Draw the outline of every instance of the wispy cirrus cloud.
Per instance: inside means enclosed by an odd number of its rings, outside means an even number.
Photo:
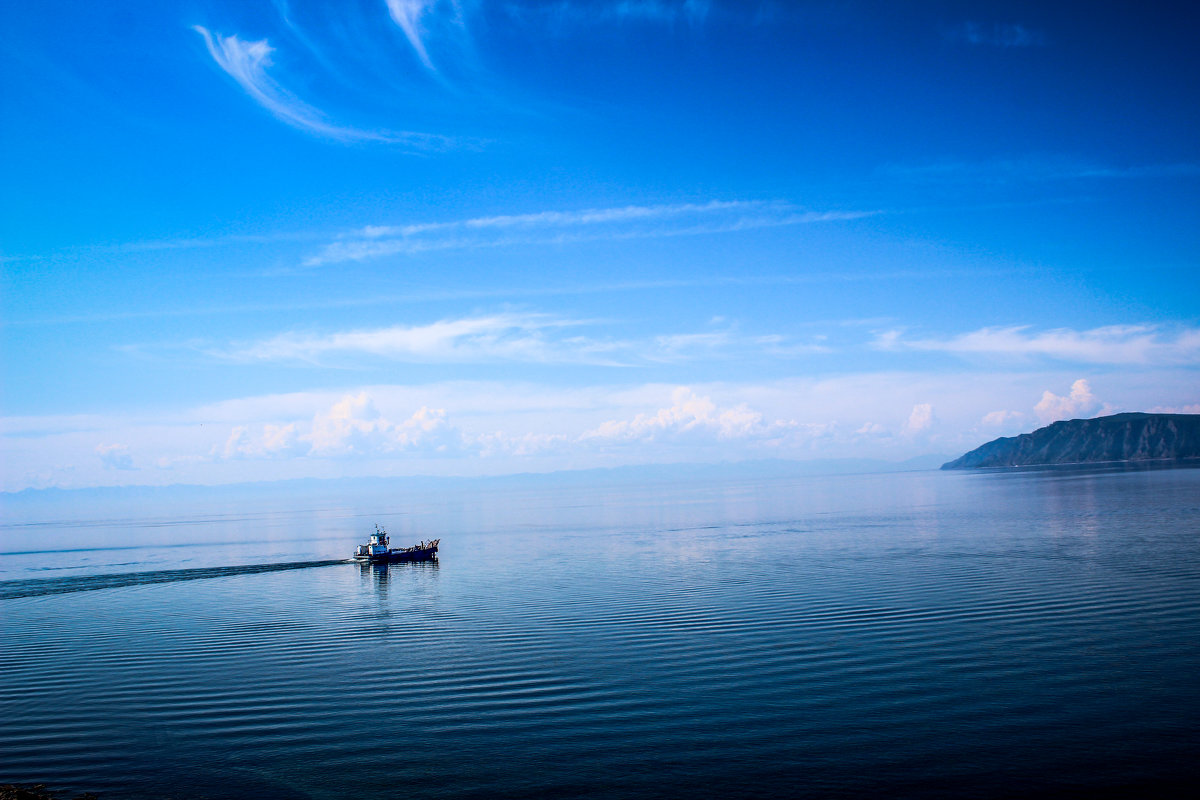
[[[732,332],[721,330],[698,333],[674,334],[655,336],[656,353],[651,357],[666,361],[675,360],[699,352],[710,352],[714,350],[728,347],[732,339]]]
[[[893,164],[882,169],[888,176],[904,180],[925,183],[940,183],[1002,186],[1010,184],[1063,181],[1078,181],[1112,179],[1128,179],[1184,178],[1200,176],[1200,164],[1185,162],[1118,166],[1101,164],[1067,156],[1029,156],[975,161],[966,161],[950,159],[920,164]]]
[[[449,65],[452,72],[468,67],[473,59],[467,23],[469,16],[482,10],[480,4],[466,3],[461,0],[386,0],[389,17],[405,37],[418,60],[425,69],[441,78],[441,66]],[[435,46],[445,65],[435,62],[430,45]]]
[[[600,24],[642,24],[673,25],[679,23],[695,26],[703,24],[719,9],[713,0],[621,0],[617,2],[589,2],[585,0],[562,0],[561,2],[538,4],[526,4],[510,3],[504,8],[510,17],[521,21],[546,23],[551,29]],[[733,5],[730,12],[740,11],[739,6]],[[725,16],[736,16],[732,13]]]
[[[824,336],[816,336],[817,341],[800,341],[777,334],[745,335],[738,332],[734,326],[729,328],[699,332],[667,334],[654,337],[652,345],[642,351],[644,358],[651,362],[667,363],[716,358],[723,354],[733,357],[744,357],[757,353],[773,358],[790,358],[831,353],[835,349],[823,342]]]
[[[729,232],[758,228],[853,220],[879,213],[874,211],[812,211],[783,202],[714,200],[709,202],[626,206],[565,211],[547,211],[513,215],[501,215],[460,220],[399,225],[368,226],[346,233],[303,262],[307,267],[434,250],[462,249],[520,244],[543,244],[616,239],[647,238]]]
[[[432,134],[384,130],[367,130],[331,123],[323,112],[296,97],[267,73],[272,63],[271,55],[274,51],[268,40],[246,41],[235,35],[224,36],[197,25],[192,28],[203,37],[209,53],[218,66],[232,78],[254,100],[278,119],[296,128],[315,135],[343,142],[374,142],[403,145],[422,150],[444,149],[452,143],[448,137]]]
[[[1162,365],[1200,364],[1200,328],[1165,329],[1156,325],[1114,325],[1085,330],[1062,328],[1036,332],[1030,325],[1003,327],[989,327],[947,338],[906,338],[902,330],[893,330],[878,334],[874,344],[877,349],[931,351],[950,353],[958,355],[1016,358],[1042,358],[1095,364]]]
[[[358,364],[370,359],[418,363],[493,363],[497,361],[538,364],[584,364],[596,366],[627,367],[736,359],[796,357],[831,352],[829,347],[798,342],[780,335],[742,335],[733,325],[723,329],[625,339],[590,335],[580,332],[605,321],[566,318],[537,312],[503,312],[442,320],[429,323],[323,333],[288,331],[268,338],[204,351],[210,356],[243,363],[266,362],[306,364],[321,367]]]
[[[403,32],[412,47],[414,52],[425,67],[431,70],[435,69],[426,48],[423,38],[422,19],[436,4],[436,0],[386,0],[388,11],[392,20]]]
[[[606,16],[621,20],[643,20],[663,22],[672,22],[683,20],[693,24],[703,23],[712,11],[713,3],[709,0],[685,0],[673,2],[669,0],[623,0],[623,2],[602,5],[598,11],[599,16]]]
[[[1044,32],[1014,23],[985,23],[968,21],[945,29],[943,35],[950,42],[969,45],[1002,48],[1024,48],[1042,46],[1048,42]]]
[[[490,315],[441,320],[423,325],[397,326],[319,334],[287,332],[260,341],[209,353],[230,360],[246,362],[295,362],[322,364],[330,359],[341,360],[364,356],[419,363],[455,363],[503,360],[532,363],[614,363],[611,353],[618,345],[578,336],[550,336],[551,332],[587,324],[582,321],[564,319],[538,313],[499,313]]]

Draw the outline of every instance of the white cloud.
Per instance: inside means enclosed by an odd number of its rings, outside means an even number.
[[[530,21],[540,19],[554,27],[605,24],[644,24],[673,25],[680,22],[693,26],[703,25],[714,12],[713,0],[619,0],[615,2],[579,2],[575,0],[561,0],[555,3],[521,5],[509,4],[506,9],[511,17]],[[736,13],[748,11],[735,5],[723,17],[730,20],[738,20],[743,16],[753,20],[754,15]]]
[[[765,422],[763,415],[743,404],[721,410],[709,397],[701,397],[687,387],[677,387],[672,394],[672,405],[653,414],[638,413],[632,420],[610,420],[582,434],[580,441],[599,440],[615,442],[653,441],[676,441],[686,439],[745,440],[778,440],[789,431],[797,427],[796,423],[788,421]]]
[[[294,96],[268,75],[267,70],[272,64],[271,55],[274,51],[267,40],[244,41],[236,35],[224,36],[197,25],[193,27],[203,38],[210,54],[219,67],[237,82],[248,95],[280,120],[296,128],[324,137],[344,142],[357,141],[371,141],[404,145],[424,149],[442,149],[450,143],[448,138],[436,135],[406,132],[364,130],[331,124],[322,112]]]
[[[867,422],[854,431],[856,435],[867,437],[883,437],[889,435],[886,427],[878,423],[872,422]]]
[[[429,251],[503,246],[517,244],[554,244],[585,241],[709,234],[760,228],[854,220],[877,213],[864,211],[811,211],[781,202],[715,200],[703,203],[686,203],[540,212],[399,225],[369,225],[347,233],[304,262],[306,267]]]
[[[1007,410],[997,410],[985,414],[981,420],[981,423],[988,426],[999,427],[1018,422],[1024,419],[1024,414],[1020,412]]]
[[[573,441],[571,437],[561,434],[551,434],[536,432],[530,432],[522,434],[511,434],[501,431],[476,435],[471,438],[471,445],[478,450],[480,456],[487,458],[510,456],[520,458],[568,452]]]
[[[894,329],[886,331],[877,334],[873,344],[876,349],[885,350],[891,350],[898,349],[905,344],[900,340],[903,334],[903,330]]]
[[[447,453],[461,448],[461,435],[447,423],[445,410],[423,407],[401,423],[393,423],[382,417],[369,394],[362,392],[356,395],[347,395],[326,412],[316,415],[309,438],[312,444],[310,456],[366,455],[416,450],[432,453]]]
[[[401,28],[417,56],[425,67],[431,70],[435,69],[424,44],[421,22],[422,17],[436,4],[436,0],[386,0],[389,14],[397,26]]]
[[[904,432],[909,435],[913,435],[927,431],[931,428],[935,420],[933,405],[926,403],[914,405],[908,419],[905,424],[904,428]]]
[[[309,449],[307,443],[301,440],[296,423],[276,425],[268,423],[263,425],[259,436],[251,433],[248,425],[235,425],[220,452],[224,459],[242,458],[264,458],[289,456],[303,454]]]
[[[224,351],[213,351],[212,355],[242,361],[301,361],[314,363],[331,354],[362,354],[408,362],[472,362],[501,360],[539,363],[562,362],[601,364],[612,362],[605,352],[612,350],[612,345],[580,337],[551,340],[547,332],[586,323],[530,313],[502,313],[494,315],[445,320],[423,325],[401,326],[318,335],[289,332],[258,342]]]
[[[901,349],[944,352],[967,356],[985,356],[1017,358],[1042,357],[1066,361],[1102,364],[1200,364],[1200,328],[1186,328],[1171,332],[1154,325],[1113,325],[1081,331],[1064,328],[1035,333],[1027,326],[990,327],[944,339],[904,339],[901,331],[890,331],[878,335],[874,344],[876,348],[888,350]]]
[[[128,445],[118,444],[100,444],[95,449],[95,453],[99,456],[102,463],[106,469],[131,470],[135,469]]]
[[[404,453],[441,454],[458,453],[465,447],[462,433],[448,424],[446,410],[423,406],[405,420],[395,423],[385,418],[379,411],[371,394],[361,391],[344,395],[330,406],[317,412],[308,424],[298,421],[281,424],[262,424],[255,433],[250,425],[234,425],[222,448],[213,448],[211,455],[226,460],[308,457],[319,458],[394,455]]]
[[[1043,371],[879,372],[757,382],[715,382],[681,387],[659,383],[567,386],[517,381],[453,381],[424,384],[345,386],[337,389],[237,398],[194,408],[170,408],[119,415],[0,417],[0,487],[9,492],[30,487],[189,483],[214,484],[294,478],[382,475],[483,475],[669,461],[700,462],[762,457],[903,459],[934,451],[951,457],[1009,430],[1003,424],[1037,427],[1033,408],[1047,387],[1063,387],[1065,398],[1052,394],[1045,410],[1077,404],[1103,410],[1099,396],[1118,409],[1200,413],[1194,369],[1112,370],[1068,391],[1080,373],[1072,369]],[[931,405],[931,426],[919,435],[902,435],[917,406]],[[1006,420],[1000,427],[980,422],[992,413]],[[1023,420],[995,409],[1024,409]]]
[[[1106,165],[1069,156],[1027,156],[1023,157],[974,161],[947,160],[918,164],[895,164],[882,168],[887,175],[905,180],[938,184],[968,184],[975,187],[1002,186],[1023,183],[1117,179],[1130,180],[1178,177],[1193,177],[1200,174],[1200,163],[1182,162],[1118,166]]]
[[[1087,379],[1078,379],[1073,383],[1068,396],[1058,396],[1048,390],[1044,391],[1042,398],[1035,406],[1034,410],[1039,419],[1046,424],[1059,420],[1091,416],[1099,410],[1103,410],[1100,401],[1095,397]]]
[[[167,471],[193,467],[200,464],[211,463],[215,458],[211,455],[191,454],[162,455],[155,459],[154,464],[157,469]]]
[[[371,397],[366,392],[344,397],[327,411],[314,417],[311,434],[312,455],[335,455],[362,454],[391,449],[396,441],[392,433],[393,425],[381,417]]]
[[[475,363],[500,361],[548,364],[583,364],[615,367],[684,362],[698,359],[769,358],[792,357],[831,352],[828,346],[792,342],[780,335],[738,335],[732,325],[728,330],[659,335],[640,340],[601,339],[575,333],[575,329],[598,325],[601,321],[566,319],[536,312],[500,312],[488,315],[442,320],[427,324],[325,333],[285,332],[259,341],[206,349],[208,355],[239,362],[290,361],[323,366],[334,360],[342,364],[359,356],[415,363]]]
[[[656,350],[650,357],[656,360],[670,361],[686,358],[692,355],[710,353],[714,350],[728,346],[731,340],[731,335],[724,331],[703,333],[663,335],[655,338]]]
[[[1200,414],[1200,403],[1194,403],[1178,406],[1156,406],[1148,409],[1148,413],[1181,414]]]
[[[644,20],[664,22],[672,22],[678,19],[683,19],[694,24],[702,23],[711,11],[711,2],[707,0],[683,0],[683,2],[669,2],[665,0],[623,0],[614,4],[603,6],[605,12],[615,18],[625,20]]]
[[[254,442],[248,432],[247,426],[234,426],[222,449],[222,454],[226,459],[255,454],[259,449]]]
[[[828,353],[833,351],[828,345],[793,341],[787,337],[777,334],[752,335],[739,333],[737,323],[728,323],[723,318],[713,321],[727,326],[723,329],[694,333],[682,333],[659,335],[646,345],[638,347],[645,360],[656,362],[679,362],[692,360],[731,357],[745,358],[755,355],[765,355],[775,358],[784,358]],[[816,335],[810,337],[822,341],[827,337]]]

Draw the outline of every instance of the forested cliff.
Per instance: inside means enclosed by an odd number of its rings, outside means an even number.
[[[1181,414],[1122,413],[1105,417],[1059,421],[1030,433],[996,439],[944,465],[941,469],[958,469],[1056,464],[1133,461],[1168,459],[1200,458],[1200,415]]]

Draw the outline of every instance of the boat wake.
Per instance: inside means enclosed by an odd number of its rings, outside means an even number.
[[[183,581],[226,577],[329,566],[348,563],[347,559],[214,567],[162,570],[42,579],[27,579],[0,581],[0,600],[33,597],[87,591]]]

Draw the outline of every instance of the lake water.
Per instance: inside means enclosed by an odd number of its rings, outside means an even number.
[[[591,486],[494,483],[340,498],[225,500],[218,489],[199,499],[7,510],[0,544],[0,782],[39,782],[109,798],[680,797],[992,796],[1182,792],[1200,777],[1200,469],[901,474]],[[372,567],[342,562],[378,521],[388,526],[396,546],[442,537],[439,563]]]

